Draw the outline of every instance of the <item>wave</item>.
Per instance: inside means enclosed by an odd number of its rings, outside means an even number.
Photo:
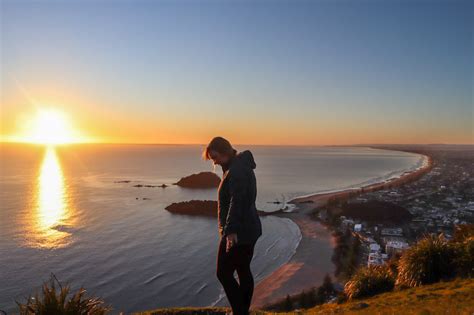
[[[204,289],[208,286],[208,283],[204,283],[203,285],[196,290],[195,294],[198,294]]]
[[[151,277],[144,282],[144,284],[148,284],[161,277],[165,274],[165,272],[161,272]]]
[[[278,238],[271,244],[269,245],[271,246],[268,246],[265,252],[265,255],[267,255],[270,250],[283,238],[280,237]]]

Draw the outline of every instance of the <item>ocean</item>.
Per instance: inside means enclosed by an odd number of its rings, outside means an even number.
[[[1,143],[0,149],[0,309],[11,312],[16,310],[15,300],[23,301],[29,294],[33,294],[52,273],[62,282],[71,284],[73,290],[83,285],[90,294],[101,296],[114,307],[114,313],[138,311],[160,307],[222,305],[227,304],[223,291],[215,275],[215,268],[218,240],[217,219],[173,214],[163,208],[174,202],[196,199],[217,199],[217,189],[187,189],[172,185],[182,177],[202,171],[215,171],[220,177],[221,169],[200,158],[203,145],[133,145],[95,144],[48,147],[33,145]],[[424,157],[416,154],[359,147],[277,146],[236,146],[237,150],[251,149],[257,164],[255,171],[258,185],[257,208],[266,211],[278,210],[294,197],[316,193],[357,187],[386,180],[421,166]],[[256,283],[289,260],[296,250],[301,234],[297,225],[289,219],[267,216],[261,217],[264,233],[256,245],[252,268]],[[327,272],[333,269],[329,253],[321,256],[327,267]],[[153,187],[133,187],[138,184],[149,185],[168,184],[167,188]]]

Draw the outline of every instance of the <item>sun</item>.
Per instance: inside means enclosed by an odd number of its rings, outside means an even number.
[[[27,141],[39,144],[55,145],[60,144],[64,144],[77,142],[81,139],[78,138],[65,114],[59,111],[51,109],[40,109],[36,116],[32,121],[28,132]]]

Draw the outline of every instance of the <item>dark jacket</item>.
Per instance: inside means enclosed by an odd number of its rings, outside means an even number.
[[[255,205],[257,192],[256,179],[254,171],[256,165],[252,153],[248,150],[238,153],[234,149],[234,155],[227,165],[222,166],[223,172],[223,176],[218,189],[218,222],[219,232],[222,237],[233,233],[237,233],[237,243],[243,244],[255,242],[262,234],[262,225]]]

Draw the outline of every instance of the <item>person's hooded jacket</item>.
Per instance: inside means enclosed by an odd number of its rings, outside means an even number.
[[[256,178],[254,172],[256,165],[252,153],[248,150],[238,153],[234,149],[234,155],[226,165],[222,165],[223,175],[218,190],[218,226],[221,237],[234,233],[237,233],[237,244],[246,244],[254,242],[262,235],[262,225],[256,207],[256,197],[257,193]]]

